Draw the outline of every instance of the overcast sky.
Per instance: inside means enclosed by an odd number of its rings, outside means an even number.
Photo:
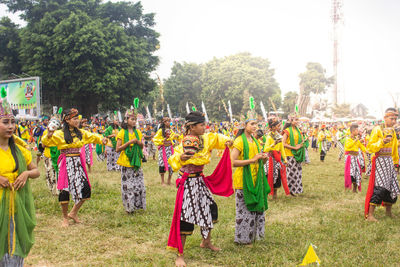
[[[161,46],[157,54],[160,58],[160,64],[156,72],[163,78],[167,78],[174,61],[203,63],[215,57],[222,57],[241,52],[249,52],[256,56],[268,58],[276,72],[275,76],[283,93],[290,91],[298,91],[299,78],[298,74],[304,71],[307,62],[320,62],[326,69],[328,75],[333,75],[332,61],[333,55],[333,35],[331,17],[331,0],[251,0],[247,1],[229,0],[170,0],[166,1],[156,0],[142,0],[142,4],[146,13],[152,12],[156,13],[155,19],[157,24],[155,28],[161,35],[160,40]],[[353,104],[364,103],[373,115],[381,115],[382,110],[389,106],[394,106],[389,92],[400,100],[400,83],[398,82],[400,71],[400,0],[343,0],[344,23],[341,33],[341,67],[339,71],[339,85],[342,92],[338,99]],[[4,6],[0,6],[0,15],[5,15]],[[12,17],[16,21],[16,16]]]

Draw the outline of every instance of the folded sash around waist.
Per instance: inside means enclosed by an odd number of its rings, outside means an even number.
[[[345,151],[345,155],[349,155],[349,154],[354,156],[358,156],[359,152],[353,151]]]
[[[388,157],[392,156],[392,153],[382,152],[384,153],[381,152],[379,152],[375,154],[377,157]]]
[[[61,154],[63,154],[67,157],[71,157],[80,156],[80,148],[71,148],[67,149],[63,149],[59,152],[61,152]]]
[[[199,177],[203,176],[203,172],[195,172],[197,173],[192,173],[188,174],[188,176],[186,177],[190,178]],[[179,174],[183,176],[184,174],[184,172],[180,171],[179,170]]]

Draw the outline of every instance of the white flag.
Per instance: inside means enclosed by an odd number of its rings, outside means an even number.
[[[172,118],[171,112],[169,104],[167,104],[167,108],[168,114],[170,118],[171,120]]]
[[[149,110],[148,106],[146,106],[146,110],[148,118],[150,122],[151,123],[152,123],[152,119],[151,114]]]
[[[203,112],[205,115],[205,119],[207,123],[209,122],[208,117],[205,106],[203,100],[202,102],[202,108]]]
[[[187,101],[186,104],[186,110],[189,115],[190,111],[189,106]]]
[[[230,117],[231,124],[232,122],[233,124],[232,110],[230,100],[228,102],[228,109]]]
[[[265,109],[262,100],[260,103],[260,107],[264,118],[266,122],[268,120],[267,117]]]

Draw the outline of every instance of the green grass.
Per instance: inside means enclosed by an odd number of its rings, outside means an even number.
[[[399,248],[400,242],[399,219],[390,219],[384,216],[384,211],[381,207],[376,213],[379,223],[368,223],[363,218],[364,201],[368,180],[363,179],[362,192],[357,194],[344,191],[343,162],[337,162],[337,151],[329,151],[325,164],[320,164],[317,153],[311,152],[312,164],[303,167],[304,194],[296,198],[284,196],[281,188],[279,192],[278,201],[269,201],[269,209],[266,213],[266,235],[264,240],[256,242],[252,248],[235,245],[234,240],[235,214],[235,203],[234,196],[227,198],[215,197],[219,210],[219,221],[212,233],[213,242],[223,250],[217,253],[199,248],[201,236],[197,226],[192,236],[188,238],[185,249],[186,262],[190,266],[294,266],[301,262],[310,243],[317,246],[316,252],[324,266],[399,266],[400,252]],[[160,185],[157,163],[151,160],[143,165],[147,194],[147,209],[128,216],[122,206],[120,191],[120,173],[106,171],[105,163],[100,163],[96,161],[90,177],[92,188],[92,199],[85,203],[79,215],[84,224],[72,225],[66,229],[61,227],[61,211],[56,197],[52,197],[46,186],[44,175],[43,162],[40,163],[41,177],[31,183],[34,195],[37,215],[36,242],[26,260],[26,264],[32,266],[174,266],[175,254],[165,250],[174,207],[176,191],[175,186],[165,187]],[[219,159],[214,156],[212,164],[206,168],[206,173],[210,173]],[[394,206],[394,214],[399,215],[398,206]]]

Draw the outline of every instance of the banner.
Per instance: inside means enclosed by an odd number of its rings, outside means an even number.
[[[0,81],[0,88],[4,87],[7,92],[7,100],[10,104],[13,110],[18,110],[19,115],[24,116],[27,114],[37,117],[41,116],[40,115],[40,86],[39,77],[31,77],[22,79],[8,80]]]

